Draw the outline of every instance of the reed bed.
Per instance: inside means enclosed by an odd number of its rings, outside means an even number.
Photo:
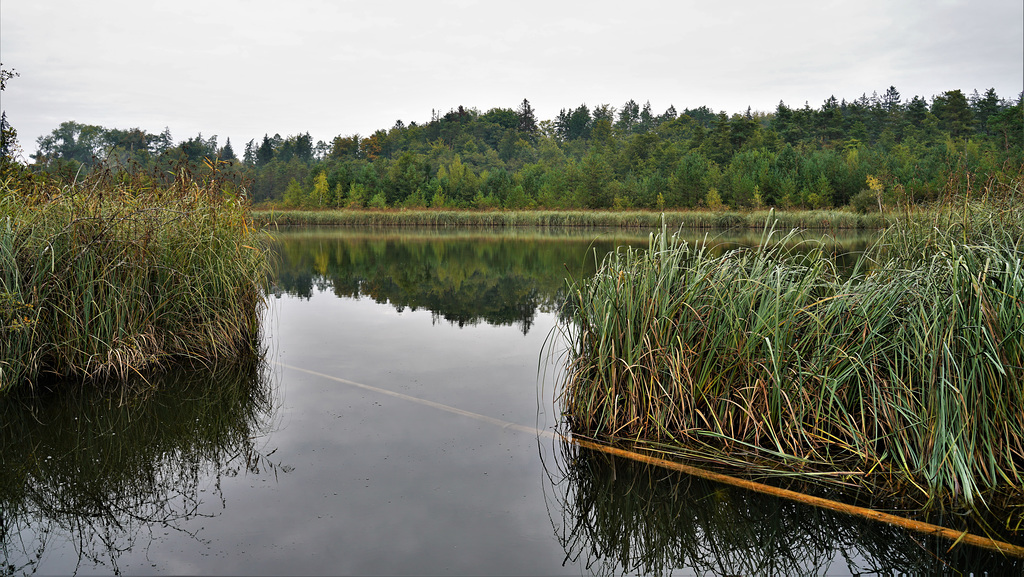
[[[779,234],[774,226],[765,227],[759,247],[715,254],[708,239],[693,245],[666,231],[651,236],[647,250],[624,249],[607,256],[593,278],[571,285],[573,317],[566,325],[568,372],[559,398],[573,433],[606,440],[630,440],[667,453],[764,475],[787,475],[873,490],[874,495],[908,495],[921,505],[979,505],[997,499],[1024,504],[1024,280],[1023,211],[1011,204],[1003,209],[969,204],[925,218],[908,218],[892,225],[849,271],[838,271],[823,242],[791,242],[795,233]]]
[[[409,226],[450,227],[486,227],[497,228],[520,227],[609,227],[643,229],[658,229],[662,223],[662,215],[670,228],[704,229],[745,228],[761,229],[769,211],[736,212],[680,211],[662,213],[650,211],[515,211],[369,210],[282,211],[260,210],[253,213],[255,222],[268,225]],[[890,217],[879,214],[862,214],[840,211],[793,211],[776,215],[781,227],[812,229],[882,229],[891,221]]]
[[[26,384],[33,386],[44,380],[77,381],[125,376],[161,365],[171,359],[208,364],[255,352],[264,302],[261,287],[268,270],[266,250],[260,246],[264,232],[252,226],[243,200],[223,195],[215,181],[197,182],[183,174],[167,185],[107,174],[68,185],[53,183],[0,183],[0,393]]]

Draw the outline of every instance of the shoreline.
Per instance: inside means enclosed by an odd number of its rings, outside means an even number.
[[[545,210],[527,211],[414,210],[285,210],[253,208],[250,216],[257,225],[268,226],[304,225],[309,226],[397,226],[472,227],[511,228],[516,227],[571,227],[590,228],[607,227],[629,229],[660,229],[663,224],[671,229],[718,229],[739,228],[762,229],[769,218],[775,219],[778,228],[797,228],[811,230],[881,230],[895,220],[891,214],[875,213],[862,214],[838,210],[790,211],[763,210],[714,212],[710,211],[552,211]]]

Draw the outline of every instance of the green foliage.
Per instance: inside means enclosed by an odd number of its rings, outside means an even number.
[[[81,165],[93,166],[96,155],[101,154],[101,145],[102,127],[82,124],[72,121],[64,122],[50,134],[39,138],[37,142],[38,152],[32,155],[36,162],[42,164],[57,160],[68,162],[73,161]]]
[[[876,194],[870,190],[866,189],[861,191],[852,197],[851,198],[850,206],[859,214],[864,214],[878,210],[878,206],[876,202]]]
[[[368,201],[368,192],[366,188],[362,183],[355,182],[351,184],[348,196],[348,200],[346,206],[350,208],[357,208],[365,206]]]
[[[588,107],[584,103],[577,108],[567,110],[563,108],[555,122],[555,130],[559,137],[564,141],[569,141],[588,138],[590,134],[592,118]]]
[[[376,193],[370,200],[367,205],[369,208],[382,209],[387,207],[387,201],[385,195],[382,193]]]
[[[820,209],[825,207],[832,206],[833,190],[828,178],[822,175],[813,183],[813,187],[808,194],[806,204],[813,209]]]
[[[89,171],[128,166],[166,171],[184,163],[197,175],[207,170],[207,161],[223,162],[235,172],[234,186],[256,202],[288,207],[364,206],[382,192],[387,206],[424,206],[519,208],[695,208],[703,204],[710,189],[715,188],[724,205],[740,210],[762,207],[826,209],[847,206],[862,189],[868,173],[883,179],[892,203],[929,204],[949,194],[982,193],[1001,173],[1016,174],[1024,167],[1024,103],[1001,100],[993,89],[967,97],[961,90],[946,91],[930,101],[920,97],[905,98],[891,85],[882,96],[866,94],[852,100],[830,97],[818,108],[790,108],[781,102],[773,112],[748,111],[732,115],[702,106],[678,113],[672,106],[661,116],[632,99],[618,109],[609,105],[564,107],[554,120],[539,120],[525,98],[517,109],[493,108],[484,113],[461,106],[422,124],[400,122],[367,136],[344,135],[314,145],[309,133],[249,140],[240,163],[228,145],[217,149],[216,137],[196,136],[175,145],[167,131],[159,135],[66,122],[40,140],[31,170],[57,176],[69,182]],[[328,192],[314,186],[319,174],[327,173]],[[363,186],[358,196],[349,195],[354,182]],[[307,193],[299,199],[293,180]],[[509,200],[518,184],[523,194]]]
[[[965,95],[959,90],[951,90],[936,97],[932,106],[932,112],[939,120],[940,128],[947,131],[954,138],[959,138],[967,136],[973,126],[973,114],[969,106]]]
[[[307,196],[305,191],[300,183],[296,179],[292,179],[289,183],[284,194],[284,203],[286,207],[296,208],[305,207],[307,204]]]
[[[510,209],[523,209],[530,208],[531,204],[531,200],[527,194],[523,185],[518,184],[513,187],[506,200],[505,204],[505,208]]]

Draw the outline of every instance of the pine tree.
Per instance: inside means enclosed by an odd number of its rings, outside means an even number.
[[[238,159],[235,154],[231,145],[230,138],[227,138],[226,141],[225,146],[218,151],[218,159],[226,161],[234,161]]]
[[[934,98],[932,106],[932,112],[939,120],[941,128],[947,131],[955,138],[966,137],[972,128],[973,122],[973,114],[966,97],[960,90],[952,90]]]
[[[175,145],[169,127],[166,127],[161,133],[153,139],[151,146],[154,154],[161,154],[169,150]]]
[[[639,121],[640,117],[640,106],[633,100],[631,99],[625,103],[619,113],[619,118],[614,127],[621,132],[627,134],[634,132]]]
[[[898,111],[901,107],[901,96],[897,89],[893,86],[890,86],[882,97],[881,102],[884,109],[891,115]]]
[[[1001,109],[1000,100],[994,88],[989,88],[981,97],[976,90],[971,100],[971,106],[976,124],[979,131],[988,134],[995,134],[988,126],[988,120],[998,113]]]
[[[517,110],[518,122],[518,130],[531,135],[535,135],[538,129],[537,122],[534,111],[528,100],[524,99]]]
[[[256,166],[265,166],[271,162],[275,155],[275,148],[270,138],[265,134],[261,144],[256,153]]]
[[[250,167],[255,166],[256,162],[256,152],[255,139],[252,139],[246,143],[244,151],[243,161],[245,165]]]

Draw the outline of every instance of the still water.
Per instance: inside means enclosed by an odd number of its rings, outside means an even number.
[[[567,276],[592,275],[597,257],[623,244],[646,245],[646,234],[604,233],[324,230],[276,231],[277,275],[272,279],[265,330],[266,362],[210,372],[178,372],[134,393],[112,390],[0,402],[0,534],[1,574],[357,574],[361,575],[492,574],[564,575],[599,574],[837,575],[1022,570],[1021,563],[967,547],[956,548],[883,526],[581,450],[556,438],[557,324]],[[851,237],[838,244],[838,252],[861,249],[869,240]],[[758,242],[755,235],[723,239],[740,245]]]

